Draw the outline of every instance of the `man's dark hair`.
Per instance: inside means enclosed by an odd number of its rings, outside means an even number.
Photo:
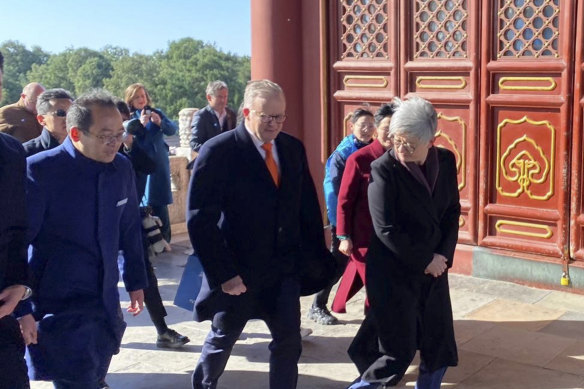
[[[68,111],[66,121],[67,128],[69,131],[72,127],[76,127],[81,131],[87,134],[93,122],[91,109],[95,106],[106,108],[112,108],[117,109],[116,103],[117,99],[109,92],[103,89],[93,89],[77,98]]]
[[[373,113],[368,109],[366,108],[357,108],[352,114],[350,121],[354,124],[359,120],[359,118],[366,116],[374,117]]]
[[[39,115],[45,115],[50,112],[51,107],[50,100],[57,99],[68,99],[72,101],[74,100],[72,94],[68,91],[62,88],[55,88],[46,90],[38,96],[36,105],[37,111]]]
[[[118,99],[116,103],[117,108],[120,112],[123,118],[130,117],[131,115],[130,110],[127,103],[124,101],[120,99]]]
[[[375,123],[377,127],[381,121],[387,117],[391,117],[396,112],[397,106],[395,103],[387,103],[385,104],[384,104],[376,111],[375,116]]]
[[[4,72],[4,58],[1,52],[0,53],[0,71]]]

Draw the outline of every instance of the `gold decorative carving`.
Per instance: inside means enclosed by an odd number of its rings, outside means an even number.
[[[462,228],[465,224],[465,220],[463,216],[459,216],[459,228]]]
[[[467,134],[466,124],[462,118],[458,116],[454,117],[451,117],[444,115],[440,112],[437,116],[437,118],[452,122],[457,122],[461,125],[462,141],[462,151],[460,151],[453,139],[441,130],[436,133],[436,139],[442,138],[451,146],[450,150],[455,154],[457,171],[461,176],[461,180],[458,186],[459,192],[466,186],[466,132]]]
[[[551,91],[555,89],[557,85],[554,79],[550,77],[502,77],[499,81],[499,86],[501,90],[512,90],[535,91]],[[545,81],[549,82],[550,86],[534,86],[526,85],[510,86],[506,86],[505,83],[512,81]]]
[[[538,224],[523,222],[507,220],[498,220],[496,223],[495,228],[497,232],[517,235],[531,237],[549,239],[554,234],[549,226]],[[537,230],[541,230],[544,232],[531,232],[525,231],[506,228],[505,226],[525,227],[530,228]]]
[[[418,76],[416,79],[416,87],[422,89],[464,89],[467,85],[466,81],[464,77],[458,76]],[[448,80],[459,81],[461,84],[444,85],[440,84],[423,84],[423,81],[441,81],[443,80]]]
[[[554,186],[555,138],[555,129],[549,121],[533,121],[525,116],[518,120],[505,119],[497,126],[497,151],[496,186],[499,193],[504,196],[518,198],[522,193],[526,193],[529,198],[535,200],[548,200],[554,193]],[[536,126],[546,126],[550,132],[550,146],[551,154],[548,158],[543,150],[534,139],[530,138],[526,134],[514,140],[501,156],[501,134],[505,126],[509,124],[521,124],[526,122]],[[549,188],[546,194],[542,195],[533,194],[531,188],[533,184],[544,184],[547,180],[549,183]],[[501,177],[510,182],[517,183],[518,187],[515,192],[508,192],[501,186]],[[516,150],[520,150],[508,163],[506,161]],[[521,145],[528,146],[521,150]]]
[[[343,78],[343,83],[345,87],[358,87],[379,88],[385,88],[388,84],[387,78],[383,76],[363,75],[348,75]],[[363,80],[380,81],[380,83],[370,82],[372,83],[362,82],[351,82],[351,80]]]
[[[348,135],[348,131],[347,133],[348,128],[348,124],[352,116],[352,112],[349,112],[343,119],[343,133],[342,138],[343,138]]]

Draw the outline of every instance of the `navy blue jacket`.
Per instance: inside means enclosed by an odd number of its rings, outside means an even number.
[[[230,109],[226,107],[227,115],[222,127],[213,109],[208,105],[195,113],[191,126],[191,137],[190,144],[193,151],[199,152],[202,145],[208,140],[221,133],[235,128],[236,124],[236,114]]]
[[[0,205],[0,291],[12,285],[29,285],[27,269],[26,235],[27,217],[26,213],[25,192],[26,163],[23,148],[18,140],[9,135],[0,133],[0,192],[3,196]]]
[[[312,294],[326,286],[334,272],[334,261],[325,244],[321,214],[316,192],[308,167],[305,151],[301,142],[288,134],[280,133],[275,140],[281,171],[280,187],[276,187],[263,159],[242,122],[235,130],[223,133],[206,142],[196,159],[188,195],[187,220],[190,239],[201,261],[205,275],[200,292],[195,303],[195,320],[211,319],[215,313],[229,309],[220,285],[237,275],[241,276],[250,293],[275,285],[285,277],[296,276],[301,283],[301,294]],[[230,296],[243,301],[245,294],[238,296]]]
[[[104,311],[116,338],[120,341],[125,325],[121,316],[117,283],[119,279],[118,260],[118,251],[122,249],[124,254],[123,279],[129,292],[147,287],[147,281],[142,249],[141,224],[132,167],[130,161],[119,153],[111,163],[100,163],[82,155],[67,137],[61,146],[27,158],[27,198],[29,226],[28,239],[31,243],[32,249],[29,259],[35,293],[33,297],[33,315],[38,320],[51,313],[65,312],[73,308],[91,311]]]
[[[53,137],[46,127],[44,127],[41,133],[41,135],[26,142],[23,145],[27,157],[31,156],[38,153],[42,151],[48,150],[59,146],[59,142]]]

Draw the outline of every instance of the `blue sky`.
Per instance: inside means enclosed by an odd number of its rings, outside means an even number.
[[[190,37],[214,44],[221,50],[241,55],[251,55],[250,0],[91,0],[13,0],[0,3],[0,42],[8,40],[17,40],[30,48],[36,44],[49,53],[57,53],[71,47],[75,48],[84,47],[98,50],[109,44],[126,48],[133,52],[149,54],[159,49],[164,51],[168,46],[168,42],[186,37]]]

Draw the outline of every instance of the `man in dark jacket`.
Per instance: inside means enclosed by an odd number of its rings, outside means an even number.
[[[26,364],[24,360],[25,345],[18,322],[12,315],[14,309],[20,300],[30,296],[26,256],[26,245],[25,241],[26,229],[25,186],[26,167],[24,153],[19,141],[8,135],[0,133],[0,192],[2,196],[0,203],[0,266],[0,386],[15,389],[24,389],[29,388]],[[0,86],[3,78],[3,56],[0,52]],[[0,87],[0,100],[2,94]]]
[[[206,97],[209,104],[204,108],[196,112],[193,118],[191,128],[192,136],[190,142],[191,147],[194,152],[198,152],[204,143],[213,137],[221,133],[235,128],[236,124],[236,115],[231,109],[227,107],[228,99],[228,88],[226,83],[222,81],[211,81],[206,88]]]
[[[218,135],[205,144],[195,162],[189,193],[187,211],[189,236],[205,270],[202,285],[195,303],[195,320],[212,320],[211,330],[204,344],[199,361],[193,375],[193,388],[215,388],[235,343],[249,319],[259,318],[265,321],[272,335],[270,365],[270,389],[296,389],[298,373],[297,363],[301,353],[300,314],[299,297],[322,289],[329,281],[335,265],[332,256],[326,247],[320,210],[315,188],[309,171],[304,147],[299,140],[280,131],[287,116],[285,98],[280,86],[268,80],[250,82],[246,87],[243,112],[245,119],[235,130]]]
[[[42,151],[54,148],[63,142],[67,136],[66,119],[67,112],[73,101],[73,96],[67,90],[60,88],[46,90],[38,97],[37,104],[37,120],[43,127],[41,134],[37,137],[28,141],[23,144],[27,157]]]

